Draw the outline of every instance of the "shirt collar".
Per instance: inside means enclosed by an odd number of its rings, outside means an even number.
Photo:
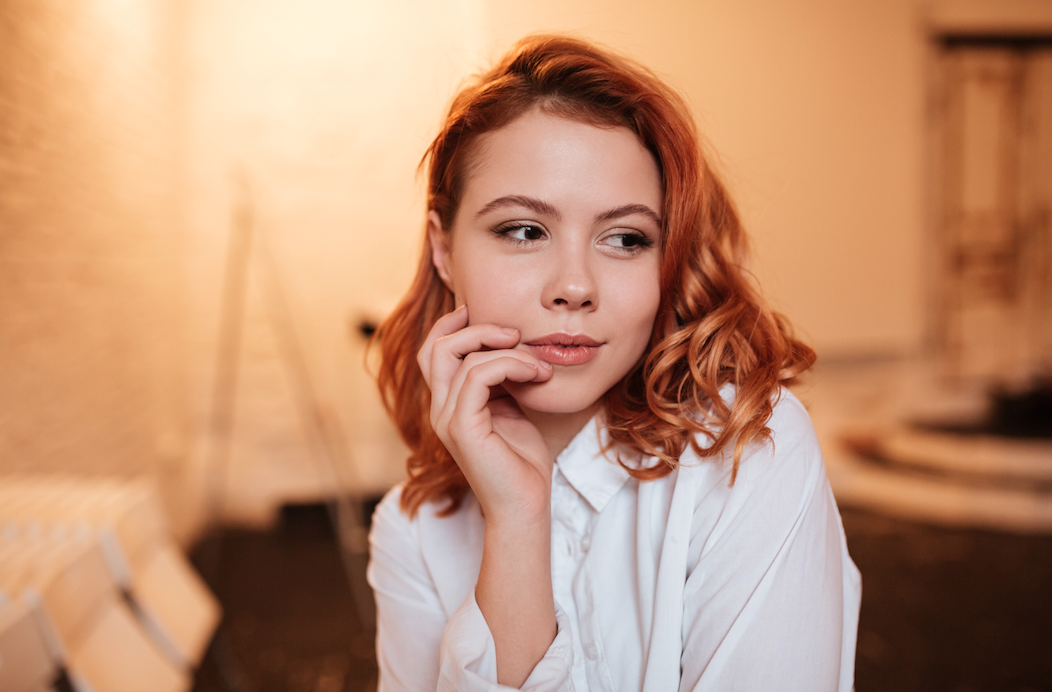
[[[610,499],[616,494],[630,477],[626,469],[619,464],[613,455],[604,454],[603,449],[609,441],[607,431],[599,423],[599,415],[590,420],[557,457],[556,462],[560,472],[577,492],[584,497],[596,512],[601,512]]]

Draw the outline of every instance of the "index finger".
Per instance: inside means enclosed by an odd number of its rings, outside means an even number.
[[[519,336],[517,329],[503,328],[493,324],[467,325],[467,309],[463,307],[439,319],[430,332],[418,355],[418,361],[425,379],[432,392],[432,401],[441,402],[445,398],[450,382],[466,356],[471,353],[488,350],[513,348],[518,342]]]
[[[430,382],[431,360],[435,342],[439,339],[454,333],[466,327],[468,323],[467,305],[463,305],[453,311],[439,318],[432,327],[418,353],[418,363],[423,373],[425,381]]]

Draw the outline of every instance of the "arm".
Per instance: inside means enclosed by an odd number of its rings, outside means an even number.
[[[827,481],[821,453],[807,414],[796,399],[785,393],[771,422],[775,444],[758,447],[743,460],[737,485],[728,491],[727,505],[713,527],[697,527],[692,540],[691,572],[684,593],[682,690],[739,690],[776,689],[788,692],[848,691],[852,688],[854,651],[860,593],[858,572],[848,556],[839,515]]]
[[[496,646],[498,682],[513,687],[520,687],[548,649],[556,634],[555,607],[551,581],[550,552],[550,510],[543,517],[513,518],[500,521],[487,520],[483,557],[476,594],[479,607],[489,625]]]
[[[380,671],[379,692],[491,692],[497,688],[495,643],[473,593],[481,557],[484,530],[475,498],[470,494],[459,512],[449,517],[434,517],[432,508],[425,506],[415,520],[410,520],[399,508],[400,489],[393,490],[375,510],[370,536],[371,556],[368,574],[377,601],[377,659]],[[559,633],[522,688],[535,692],[564,690],[573,659],[569,625],[561,611],[557,611]]]
[[[550,503],[552,460],[542,437],[509,396],[493,398],[493,391],[505,382],[543,382],[551,377],[551,367],[525,352],[511,349],[518,343],[518,333],[491,325],[468,326],[467,308],[462,307],[437,321],[417,358],[432,393],[431,424],[463,472],[480,503],[486,523],[482,564],[476,589],[477,603],[494,638],[498,683],[519,688],[551,645],[557,631],[550,573]]]

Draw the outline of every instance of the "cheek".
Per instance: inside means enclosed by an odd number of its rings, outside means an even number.
[[[507,271],[493,264],[484,265],[480,263],[457,282],[456,296],[458,303],[466,303],[469,309],[469,323],[474,324],[498,324],[502,326],[516,326],[515,315],[521,315],[523,301],[529,293],[529,281],[519,273]]]
[[[616,283],[617,310],[626,327],[630,324],[638,340],[645,346],[649,339],[660,302],[660,288],[655,272],[647,272],[630,280],[626,280]]]
[[[633,360],[641,356],[645,351],[649,343],[656,317],[658,303],[656,298],[652,301],[647,301],[638,305],[636,310],[632,312],[633,322],[630,327],[634,335]],[[629,327],[627,319],[625,327]]]

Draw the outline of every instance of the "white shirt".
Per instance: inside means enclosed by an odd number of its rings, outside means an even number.
[[[688,449],[676,470],[658,481],[639,482],[601,452],[606,432],[590,422],[557,458],[552,486],[552,579],[556,606],[557,636],[522,688],[539,692],[575,690],[668,692],[679,690],[814,692],[851,690],[861,588],[859,572],[849,557],[839,514],[827,480],[820,449],[806,410],[790,392],[783,391],[769,423],[774,441],[747,449],[734,487],[730,487],[730,450],[722,458],[700,459]],[[411,521],[399,508],[400,486],[387,494],[373,516],[369,577],[378,607],[377,646],[381,691],[498,691],[494,640],[473,596],[482,557],[484,520],[470,492],[458,512],[447,518],[436,517],[444,503],[427,503]]]

